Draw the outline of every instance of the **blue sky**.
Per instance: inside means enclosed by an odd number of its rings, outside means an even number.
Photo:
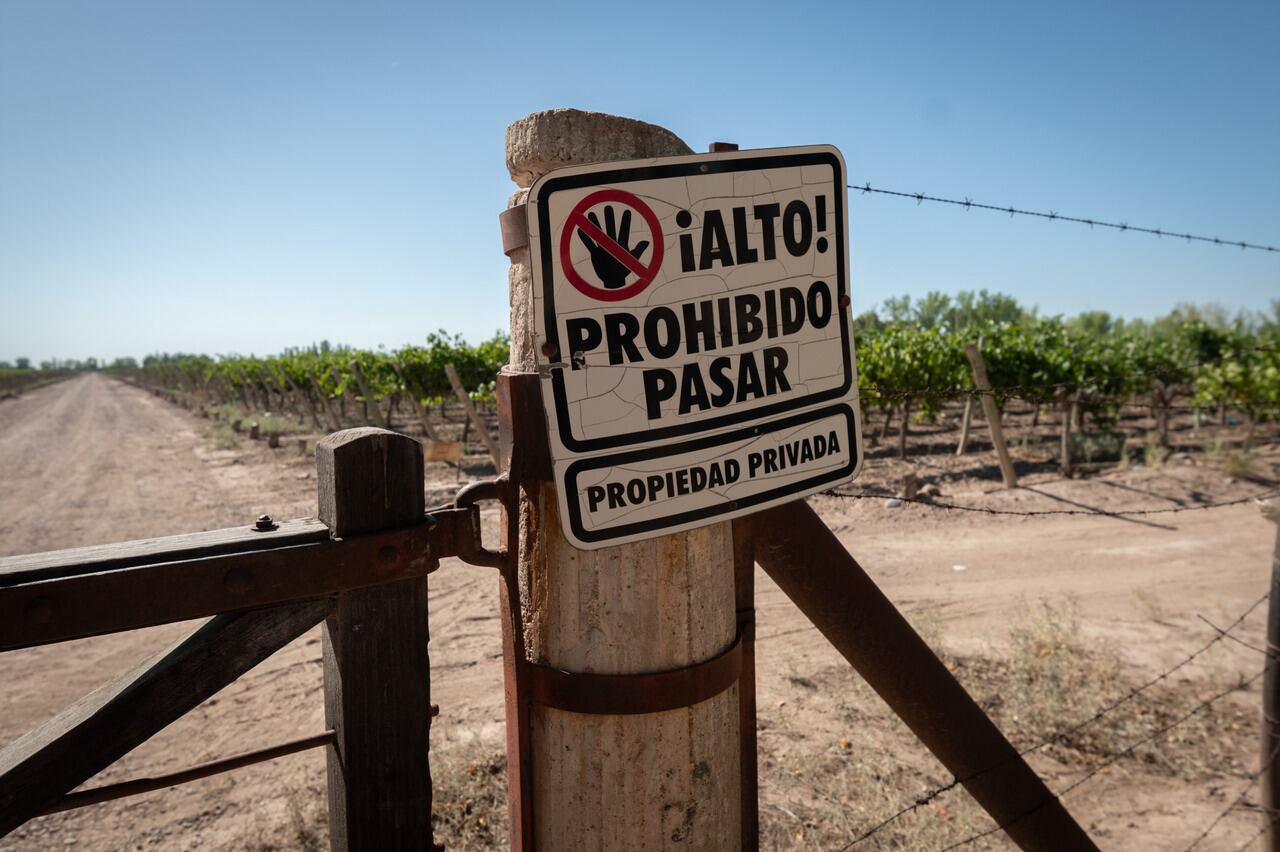
[[[667,126],[700,151],[713,139],[754,147],[830,143],[842,148],[854,182],[1273,244],[1280,242],[1280,3],[887,3],[585,4],[233,2],[2,0],[0,21],[0,359],[140,355],[153,351],[269,352],[326,338],[361,346],[415,342],[439,327],[478,339],[508,325],[506,271],[496,219],[513,187],[502,163],[505,125],[534,110],[569,105],[631,116]],[[1280,293],[1280,256],[850,193],[854,309],[861,311],[893,295],[983,288],[1007,292],[1049,314],[1100,308],[1129,317],[1161,314],[1180,302],[1218,301],[1232,308],[1263,308]]]

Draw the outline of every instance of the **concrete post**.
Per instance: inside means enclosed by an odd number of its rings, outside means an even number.
[[[552,483],[531,483],[520,498],[520,605],[528,659],[568,671],[623,674],[679,668],[715,657],[731,645],[736,635],[732,525],[726,522],[637,544],[579,552],[563,537]],[[623,716],[584,715],[535,705],[531,726],[533,833],[538,850],[619,850],[668,848],[734,850],[740,843],[740,758],[737,685],[693,707],[658,713]],[[689,147],[666,129],[631,119],[566,109],[533,113],[508,127],[505,160],[519,190],[510,198],[513,206],[524,202],[528,187],[541,175],[560,166],[691,153]],[[528,249],[521,249],[510,256],[511,366],[519,371],[533,371],[536,364]]]

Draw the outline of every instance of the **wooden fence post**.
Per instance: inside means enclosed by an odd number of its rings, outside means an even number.
[[[1272,656],[1264,675],[1262,693],[1263,703],[1261,764],[1261,811],[1265,827],[1265,848],[1271,852],[1280,852],[1280,829],[1276,823],[1276,816],[1280,811],[1280,708],[1280,672]],[[1274,655],[1280,647],[1280,498],[1273,498],[1261,503],[1262,515],[1277,525],[1273,554],[1268,609],[1266,648],[1270,655]]]
[[[554,486],[550,481],[522,482],[519,511],[519,623],[529,661],[573,672],[634,674],[680,668],[712,659],[731,647],[736,632],[733,536],[729,522],[637,543],[579,552],[562,535]],[[741,841],[741,754],[738,684],[693,706],[667,711],[620,716],[572,713],[534,704],[529,728],[532,769],[532,824],[528,839],[537,849],[576,850],[658,849],[676,845],[696,849],[735,849]],[[528,186],[547,171],[574,164],[689,154],[691,149],[669,131],[643,122],[603,114],[559,109],[535,113],[512,124],[506,132],[506,164],[519,189],[510,201],[513,207],[524,203]],[[539,345],[534,330],[528,247],[510,251],[511,367],[518,372],[535,372]],[[522,824],[512,824],[512,849],[525,849]]]
[[[995,402],[983,359],[976,344],[968,343],[964,348],[971,365],[974,382],[981,398],[985,418],[988,422],[1004,483],[1007,488],[1013,488],[1017,486],[1016,474],[1004,440],[1000,412]]]
[[[480,419],[472,401],[453,364],[445,364],[444,368],[448,379],[458,399],[463,406],[468,422],[472,423],[485,444],[497,470],[501,468],[501,459],[498,444]]]
[[[323,644],[326,719],[336,736],[327,753],[330,840],[333,851],[431,849],[431,784],[428,755],[431,713],[428,644],[427,582],[417,578],[341,594],[324,625]],[[320,517],[335,538],[401,526],[421,520],[425,507],[422,448],[415,439],[377,428],[357,428],[329,435],[316,444]]]

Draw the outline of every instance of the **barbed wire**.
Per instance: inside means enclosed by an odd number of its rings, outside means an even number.
[[[1280,748],[1275,748],[1271,753],[1269,757],[1255,772],[1249,773],[1246,777],[1246,782],[1235,799],[1209,823],[1201,833],[1186,848],[1183,852],[1192,852],[1202,841],[1206,839],[1216,826],[1243,802],[1251,790],[1255,787],[1262,776],[1274,763],[1280,753]]]
[[[946,852],[963,847],[1007,828],[1038,812],[1051,802],[1060,800],[1089,781],[1124,757],[1132,754],[1135,749],[1167,733],[1218,701],[1227,696],[1246,689],[1263,676],[1275,665],[1275,661],[1269,661],[1259,672],[1246,679],[1242,678],[1235,684],[1198,703],[1190,710],[1170,723],[1155,729],[1114,754],[1059,792],[1051,794],[1050,799],[1039,804],[1011,820],[967,837],[943,848],[940,852]]]
[[[827,496],[851,499],[896,499],[906,503],[913,503],[939,509],[974,512],[993,515],[1030,517],[1041,516],[1070,516],[1087,515],[1113,517],[1126,517],[1168,514],[1228,507],[1280,495],[1280,489],[1270,489],[1256,494],[1230,500],[1186,506],[1180,506],[1155,509],[1138,509],[1113,511],[1086,509],[1007,510],[981,506],[969,506],[951,503],[931,498],[908,497],[884,491],[847,492],[831,489],[822,493]]]
[[[1018,751],[1017,758],[1023,758],[1055,743],[1061,743],[1128,703],[1190,664],[1226,638],[1236,638],[1230,633],[1242,624],[1270,595],[1269,591],[1256,600],[1225,628],[1214,627],[1216,634],[1203,645],[1154,677],[1131,689],[1125,694],[1102,706],[1086,719],[1053,733]],[[870,828],[842,848],[844,852],[872,837],[900,818],[926,805],[962,784],[1003,767],[1015,758],[1009,758],[981,771],[962,778],[955,777],[949,782],[926,791],[909,804]]]
[[[1000,206],[976,202],[969,198],[961,200],[933,196],[922,193],[903,192],[874,187],[868,182],[859,186],[849,185],[849,189],[859,190],[865,194],[870,193],[914,199],[918,205],[926,201],[962,207],[967,210],[978,209],[1006,213],[1012,216],[1017,215],[1033,217],[1054,221],[1063,221],[1116,230],[1122,232],[1132,231],[1162,237],[1169,237],[1224,246],[1238,247],[1242,250],[1249,249],[1270,252],[1279,252],[1280,248],[1268,245],[1235,240],[1227,240],[1184,232],[1177,232],[1131,225],[1127,223],[1063,215],[1051,210],[1047,212],[1026,210],[1009,206]]]
[[[1263,827],[1242,844],[1236,848],[1236,852],[1243,852],[1243,850],[1248,849],[1262,837],[1280,817],[1280,815],[1274,815],[1272,819],[1266,822]]]

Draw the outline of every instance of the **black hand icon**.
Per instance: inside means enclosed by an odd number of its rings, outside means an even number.
[[[598,244],[579,228],[578,234],[583,243],[589,251],[594,270],[606,289],[618,289],[623,287],[630,270],[607,250]],[[624,209],[619,227],[615,225],[615,214],[612,206],[606,206],[604,211],[605,223],[602,229],[608,237],[638,260],[641,254],[649,247],[648,240],[642,240],[632,248],[628,248],[631,209]],[[602,228],[599,219],[594,212],[588,212],[587,217],[597,228]]]

